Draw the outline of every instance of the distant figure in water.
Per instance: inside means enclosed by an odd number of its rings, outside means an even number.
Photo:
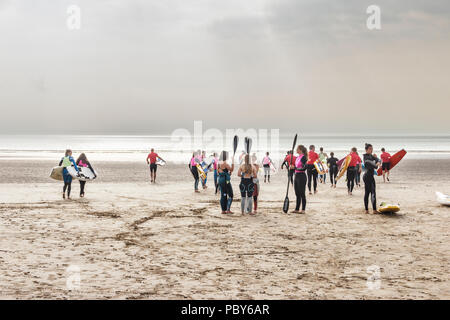
[[[96,177],[96,174],[93,168],[87,158],[85,154],[86,153],[81,153],[78,158],[77,157],[76,163],[78,167],[87,167],[94,173],[94,177]],[[86,181],[80,180],[80,197],[84,197],[85,193],[85,187]]]
[[[146,161],[150,168],[151,183],[155,183],[156,181],[156,177],[157,165],[156,163],[158,158],[164,161],[158,154],[154,152],[154,148],[152,148],[150,153],[148,155]]]
[[[385,152],[385,148],[382,148],[381,150],[382,152],[380,157],[382,161],[382,167],[383,181],[386,182],[386,178],[388,182],[390,181],[389,178],[391,163],[390,162],[391,156],[389,153]]]
[[[363,163],[365,168],[365,172],[363,176],[363,180],[365,185],[364,204],[367,215],[369,212],[368,208],[369,200],[369,195],[372,203],[373,213],[380,213],[377,211],[376,198],[376,186],[374,177],[375,169],[380,168],[381,162],[376,156],[373,152],[373,146],[366,143],[365,148],[366,152],[363,157]]]
[[[69,167],[73,165],[79,174],[79,170],[72,155],[72,150],[68,149],[65,152],[65,156],[61,158],[60,163],[59,161],[59,166],[63,166],[63,178],[64,184],[62,196],[64,200],[66,191],[67,189],[67,199],[70,199],[72,177],[69,173],[67,169]]]

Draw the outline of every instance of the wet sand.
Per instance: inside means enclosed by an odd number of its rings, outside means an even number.
[[[99,175],[99,180],[87,184],[85,198],[80,199],[78,182],[73,181],[73,200],[61,200],[61,183],[48,178],[53,162],[0,160],[0,298],[25,299],[208,299],[450,299],[449,253],[450,208],[439,206],[435,200],[435,190],[450,194],[450,160],[421,160],[404,159],[392,172],[392,183],[384,184],[377,177],[377,199],[401,203],[402,210],[396,215],[366,215],[363,211],[363,188],[356,188],[352,197],[347,195],[343,179],[336,190],[320,183],[318,195],[308,196],[307,215],[283,214],[281,209],[286,187],[286,173],[282,172],[273,176],[271,185],[262,183],[258,216],[240,216],[238,178],[234,175],[232,179],[236,199],[233,205],[234,216],[220,215],[218,196],[214,195],[212,178],[208,183],[210,188],[198,194],[193,193],[193,179],[186,165],[170,165],[158,168],[158,182],[154,185],[149,183],[146,164],[131,162],[94,162]],[[368,279],[370,267],[380,270],[379,281]],[[295,202],[295,194],[290,190],[291,209]],[[80,282],[72,281],[79,275]]]

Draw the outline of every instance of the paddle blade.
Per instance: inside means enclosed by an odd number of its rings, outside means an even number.
[[[245,149],[247,154],[251,154],[250,153],[252,145],[252,139],[247,137],[245,139]]]
[[[292,152],[295,148],[295,147],[297,140],[297,134],[296,134],[293,141]]]
[[[235,135],[233,141],[233,151],[235,155],[238,145],[239,139],[237,135]]]
[[[289,206],[289,199],[287,196],[284,201],[283,208],[283,212],[286,213],[288,212]]]

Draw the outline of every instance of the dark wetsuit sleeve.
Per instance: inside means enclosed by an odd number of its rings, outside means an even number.
[[[63,158],[62,157],[58,165],[59,166],[61,166],[63,162]]]
[[[305,156],[303,156],[300,162],[301,167],[300,165],[300,167],[295,166],[297,167],[295,169],[299,171],[305,171],[306,169],[306,163],[307,161]]]
[[[364,157],[364,164],[367,169],[373,169],[377,168],[376,164],[378,159],[373,157]]]

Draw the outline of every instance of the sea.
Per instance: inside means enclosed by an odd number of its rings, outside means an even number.
[[[83,151],[91,161],[145,161],[147,155],[152,147],[157,153],[168,162],[179,163],[187,163],[195,150],[205,150],[207,155],[224,150],[232,152],[232,137],[200,137],[165,135],[0,135],[0,160],[53,160],[58,161],[64,154],[65,149],[72,149],[75,157]],[[349,135],[316,134],[298,136],[297,144],[302,144],[306,146],[315,145],[317,153],[321,146],[326,153],[334,152],[336,157],[340,158],[346,155],[352,147],[356,147],[360,153],[364,153],[364,146],[366,142],[374,146],[375,153],[379,153],[382,147],[392,154],[402,149],[406,149],[408,158],[421,159],[439,158],[441,159],[450,158],[450,135],[389,135],[355,136]],[[254,135],[251,152],[262,158],[267,151],[274,161],[281,159],[292,147],[294,134],[285,134],[287,133],[259,137]],[[244,136],[240,136],[236,156],[244,150]]]

